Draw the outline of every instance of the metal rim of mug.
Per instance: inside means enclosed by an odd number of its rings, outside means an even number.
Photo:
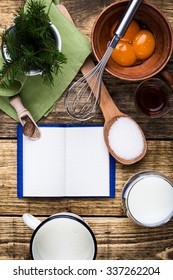
[[[123,189],[122,192],[122,199],[125,199],[125,202],[127,210],[127,216],[137,223],[136,224],[147,227],[157,227],[163,225],[169,221],[173,216],[173,209],[170,215],[165,219],[160,222],[161,223],[146,224],[139,222],[132,214],[130,210],[130,208],[128,204],[128,198],[133,187],[140,181],[144,179],[146,174],[150,176],[155,176],[160,178],[168,182],[168,183],[173,189],[173,184],[166,176],[161,173],[157,171],[146,170],[138,173],[137,173],[129,178],[125,184]],[[124,195],[130,185],[130,188],[126,198]],[[141,175],[141,179],[137,177]]]
[[[76,217],[77,216],[72,216],[68,214],[62,214],[58,215],[56,214],[54,215],[49,217],[38,225],[37,227],[34,231],[31,238],[30,245],[30,253],[33,260],[34,260],[33,251],[32,253],[33,242],[35,237],[37,233],[43,225],[52,220],[59,218],[66,218],[74,220],[80,223],[87,229],[91,236],[93,241],[94,247],[94,252],[92,260],[95,260],[97,253],[97,242],[94,234],[90,227],[82,220]]]

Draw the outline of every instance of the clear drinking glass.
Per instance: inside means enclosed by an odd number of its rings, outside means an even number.
[[[158,172],[146,170],[136,174],[129,179],[125,184],[122,191],[122,201],[124,210],[128,217],[133,221],[138,224],[142,226],[150,227],[154,227],[162,225],[169,221],[173,215],[173,185],[166,176]]]
[[[159,78],[150,78],[140,83],[137,88],[135,94],[135,104],[138,111],[142,113],[151,118],[157,118],[161,117],[165,115],[170,111],[173,106],[173,92],[170,86],[163,80]]]

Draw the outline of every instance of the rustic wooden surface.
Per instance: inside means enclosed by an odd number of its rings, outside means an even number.
[[[37,216],[42,220],[52,214],[62,211],[70,211],[82,216],[91,227],[95,234],[98,245],[98,250],[97,259],[173,259],[173,220],[161,227],[149,229],[135,225],[123,214],[121,203],[121,191],[124,183],[133,174],[142,170],[156,170],[161,172],[168,176],[171,181],[173,181],[173,109],[169,114],[162,118],[156,120],[152,120],[137,114],[134,103],[134,93],[137,83],[133,82],[126,82],[115,78],[104,72],[104,81],[111,95],[116,103],[123,112],[128,114],[136,120],[142,128],[147,138],[148,146],[147,154],[143,160],[138,163],[131,166],[127,166],[117,163],[116,168],[116,199],[60,199],[56,198],[46,199],[18,199],[16,196],[16,186],[17,182],[16,173],[16,151],[17,147],[16,132],[16,122],[0,110],[0,220],[0,259],[30,259],[29,247],[29,243],[32,233],[22,222],[21,217],[23,213],[28,212]],[[90,38],[92,26],[99,13],[108,5],[115,1],[87,0],[70,0],[62,2],[68,9],[78,29]],[[23,0],[0,0],[0,32],[12,22],[15,9],[25,1]],[[40,120],[40,123],[67,123],[72,122],[64,111],[63,100],[63,96],[48,117]],[[155,5],[164,13],[173,27],[173,17],[172,0],[151,0],[150,3]],[[97,123],[103,123],[103,117],[101,111],[98,109],[97,113],[92,122]],[[173,73],[173,61],[172,57],[168,65],[171,72]]]

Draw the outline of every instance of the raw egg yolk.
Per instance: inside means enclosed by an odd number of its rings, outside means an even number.
[[[150,57],[154,51],[155,47],[155,39],[151,32],[145,29],[141,30],[139,25],[138,24],[135,20],[132,20],[125,34],[119,41],[119,42],[116,47],[113,51],[111,56],[113,60],[117,63],[122,66],[129,66],[133,65],[136,61],[137,60],[144,60]],[[114,31],[118,23],[118,21],[116,21],[114,25],[112,27],[110,33],[111,39],[114,35]]]
[[[140,59],[146,59],[150,57],[154,51],[155,47],[155,39],[151,32],[147,30],[140,30],[133,40],[133,48],[137,58]]]
[[[129,43],[120,41],[119,42],[116,47],[113,51],[111,56],[114,61],[119,64],[123,66],[129,66],[135,63],[136,59],[136,56],[133,47]]]
[[[132,20],[125,34],[120,40],[124,41],[128,41],[129,43],[132,42],[134,38],[140,30],[140,28],[138,24],[135,20]],[[112,25],[111,32],[111,37],[115,36],[114,35],[114,31],[118,23],[118,22],[117,20],[113,26]]]

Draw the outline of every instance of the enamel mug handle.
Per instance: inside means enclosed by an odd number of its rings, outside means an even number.
[[[24,213],[26,214],[23,214],[22,218],[24,223],[30,228],[33,230],[35,230],[41,222],[41,221],[32,215],[28,213]]]

